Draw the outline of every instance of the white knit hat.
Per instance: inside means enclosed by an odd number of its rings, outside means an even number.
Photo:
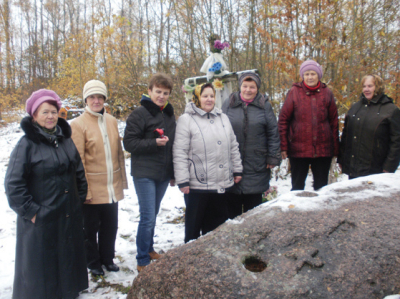
[[[107,100],[107,89],[106,85],[102,82],[98,80],[89,80],[85,85],[83,89],[83,102],[86,103],[86,98],[91,95],[98,94],[103,95]]]

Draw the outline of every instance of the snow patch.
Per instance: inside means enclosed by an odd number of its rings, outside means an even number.
[[[393,173],[395,174],[390,173],[367,176],[351,180],[344,181],[329,185],[316,192],[307,192],[310,196],[302,196],[305,191],[295,191],[289,192],[280,196],[274,200],[265,203],[252,211],[252,214],[264,213],[268,210],[275,208],[280,208],[284,213],[290,210],[307,211],[329,209],[335,209],[346,203],[366,200],[377,196],[386,197],[394,193],[400,192],[400,184],[398,184],[400,177],[400,172]]]

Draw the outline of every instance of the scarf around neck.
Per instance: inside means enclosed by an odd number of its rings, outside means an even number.
[[[321,81],[319,81],[317,85],[313,87],[308,86],[303,80],[303,82],[304,86],[311,91],[314,91],[318,89],[318,87],[319,89],[321,85]]]
[[[254,98],[250,100],[245,100],[242,95],[241,93],[240,95],[240,99],[247,105],[248,105],[252,102],[253,102],[255,98]]]
[[[51,135],[55,135],[57,131],[57,125],[53,128],[52,129],[48,129],[39,125],[37,122],[34,122],[34,125],[40,129],[47,134]]]

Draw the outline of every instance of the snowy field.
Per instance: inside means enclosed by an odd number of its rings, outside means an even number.
[[[133,280],[138,274],[136,267],[136,249],[135,240],[139,217],[139,210],[138,203],[130,173],[130,159],[126,159],[126,171],[129,176],[129,190],[125,190],[125,199],[119,202],[119,227],[116,244],[116,257],[114,261],[120,268],[120,272],[109,272],[105,270],[105,278],[93,279],[89,273],[89,288],[80,295],[79,299],[95,298],[102,299],[122,299],[127,297],[126,292],[131,285]],[[16,215],[9,207],[4,190],[4,178],[11,152],[23,133],[16,122],[0,130],[0,240],[0,299],[11,299],[14,272]],[[157,222],[155,233],[155,251],[164,252],[183,244],[184,234],[184,225],[181,221],[183,214],[184,203],[183,196],[177,187],[169,187],[163,200]],[[277,186],[279,199],[265,204],[265,206],[276,205],[283,207],[293,204],[296,208],[313,209],[318,206],[318,202],[299,201],[299,197],[294,197],[290,191],[290,177],[285,175],[285,165],[284,163],[279,178],[271,178],[271,186]],[[312,177],[308,176],[306,184],[306,190],[312,191]],[[348,177],[343,175],[338,177],[339,181],[346,181]],[[320,191],[324,193],[329,192],[330,186]],[[120,122],[120,132],[123,133],[124,124]],[[390,299],[400,299],[400,297],[394,297]],[[257,212],[262,212],[262,209],[257,209]],[[345,185],[350,182],[341,182]]]

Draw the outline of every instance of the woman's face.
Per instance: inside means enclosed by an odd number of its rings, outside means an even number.
[[[160,107],[164,107],[166,104],[170,95],[171,91],[170,89],[162,86],[159,87],[154,85],[152,89],[148,89],[148,94],[153,102],[154,103],[158,106]]]
[[[374,78],[369,76],[369,78],[368,76],[364,82],[362,91],[365,97],[369,100],[371,100],[374,96],[376,87],[373,79]]]
[[[200,103],[201,109],[205,111],[205,112],[209,112],[213,110],[215,103],[215,97],[213,89],[210,87],[206,87],[208,88],[205,88],[200,96]]]
[[[93,94],[95,95],[91,95],[86,98],[86,102],[91,111],[98,113],[101,112],[104,107],[105,99],[105,98],[103,95],[99,94]]]
[[[243,82],[240,88],[240,92],[242,96],[245,100],[252,100],[256,97],[257,93],[257,86],[255,81],[251,80],[252,81],[243,81]]]
[[[316,87],[319,81],[318,74],[314,71],[310,70],[303,73],[303,79],[306,85],[310,87]]]
[[[39,124],[40,126],[50,130],[54,128],[56,126],[58,119],[58,113],[57,108],[53,105],[46,102],[43,102],[38,108],[33,115],[33,120]]]

